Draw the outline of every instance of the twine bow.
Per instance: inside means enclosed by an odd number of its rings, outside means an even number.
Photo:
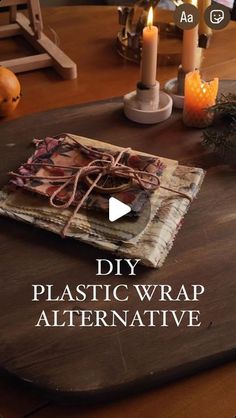
[[[12,172],[8,173],[14,177],[18,177],[24,179],[39,179],[51,181],[61,184],[52,194],[49,200],[52,207],[63,209],[67,209],[75,202],[78,185],[81,180],[84,180],[89,177],[91,181],[91,185],[76,206],[73,212],[69,217],[61,232],[62,236],[65,237],[68,229],[72,221],[102,177],[108,175],[125,178],[135,182],[144,190],[154,191],[160,187],[178,194],[190,200],[191,202],[192,198],[189,195],[160,185],[160,180],[157,175],[146,171],[136,170],[133,168],[120,163],[122,156],[126,153],[131,151],[131,148],[122,149],[116,157],[108,153],[88,148],[89,147],[79,145],[85,151],[91,153],[96,158],[87,165],[83,167],[75,166],[71,166],[71,167],[40,162],[36,163],[33,162],[22,165],[42,168],[45,167],[60,168],[66,170],[71,170],[70,174],[59,176],[41,176],[29,174],[24,175]],[[63,203],[58,204],[60,193],[65,190],[70,185],[72,185],[72,191],[70,197]],[[96,176],[92,181],[90,176],[95,175]]]

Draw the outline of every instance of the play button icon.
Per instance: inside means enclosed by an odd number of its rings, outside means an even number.
[[[87,234],[87,225],[94,234],[99,239],[104,242],[111,242],[115,245],[121,241],[129,243],[132,240],[137,238],[147,226],[152,216],[152,210],[151,199],[145,199],[145,202],[138,202],[142,204],[141,212],[137,215],[134,210],[133,214],[131,207],[115,197],[109,197],[106,201],[106,206],[103,207],[107,210],[99,211],[87,210],[85,213],[88,224],[85,225],[85,234]],[[136,204],[133,208],[137,208],[137,200]]]
[[[131,210],[130,206],[129,206],[125,204],[119,200],[113,197],[112,197],[110,198],[109,199],[109,221],[112,222],[113,222],[119,219],[129,213]]]

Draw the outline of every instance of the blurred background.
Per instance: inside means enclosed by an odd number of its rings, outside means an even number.
[[[102,4],[113,5],[131,5],[137,3],[137,1],[133,0],[41,0],[41,4],[46,6],[75,5],[98,5]],[[161,7],[167,8],[168,9],[172,9],[176,6],[174,6],[175,1],[169,0],[160,0],[159,5]],[[223,4],[231,8],[234,2],[234,6],[236,5],[236,1],[232,0],[215,0],[215,1]],[[178,0],[175,2],[178,3]]]
[[[135,0],[41,0],[41,4],[47,6],[71,5],[100,5],[104,4],[111,5],[131,5],[137,3]],[[161,0],[160,3],[166,7],[172,7],[173,9],[173,2],[170,0]]]

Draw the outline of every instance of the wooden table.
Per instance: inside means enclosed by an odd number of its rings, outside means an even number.
[[[114,38],[117,28],[115,8],[93,7],[79,7],[77,8],[51,9],[45,13],[45,25],[52,27],[56,30],[61,39],[61,44],[64,49],[79,64],[79,78],[75,81],[61,81],[57,75],[50,69],[20,76],[23,89],[24,99],[12,118],[38,111],[120,95],[133,89],[135,81],[138,77],[139,70],[135,65],[123,62],[116,54],[114,47]],[[222,367],[141,395],[131,397],[109,404],[97,405],[90,407],[64,407],[48,404],[47,400],[38,393],[10,380],[3,376],[0,383],[0,413],[3,418],[8,418],[33,416],[38,418],[55,417],[81,417],[98,418],[107,416],[120,417],[155,417],[159,415],[163,418],[179,417],[227,418],[235,416],[236,411],[235,400],[236,392],[235,388],[236,366],[232,363]],[[222,32],[216,33],[210,50],[206,51],[203,67],[206,79],[217,75],[223,78],[235,78],[236,61],[234,50],[230,41],[236,36],[236,23],[231,23],[227,29]],[[20,51],[15,41],[1,41],[1,52],[3,59],[10,58],[12,54],[20,56]],[[176,68],[160,68],[158,77],[162,83],[169,78],[175,76]],[[78,40],[83,39],[80,44],[74,40],[76,35]],[[24,51],[26,45],[21,45]],[[219,58],[223,60],[218,63]]]

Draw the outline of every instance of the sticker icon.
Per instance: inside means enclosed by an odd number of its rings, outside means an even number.
[[[212,11],[211,9],[210,16],[210,20],[212,24],[219,24],[224,20],[225,14],[223,10],[217,9],[213,9]]]
[[[214,3],[206,9],[204,17],[207,25],[212,29],[214,30],[218,30],[222,29],[226,27],[230,21],[230,9],[222,4],[218,3]]]

